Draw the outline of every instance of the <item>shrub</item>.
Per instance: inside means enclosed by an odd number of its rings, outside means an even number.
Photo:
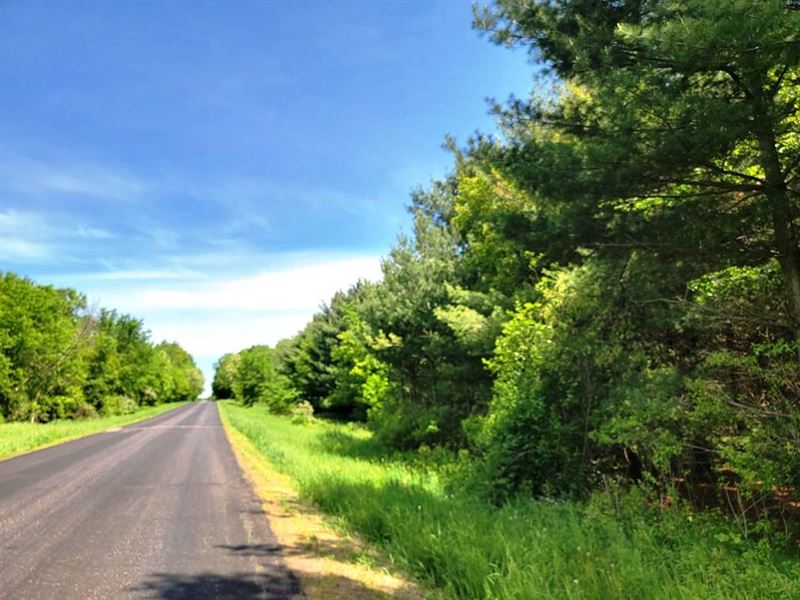
[[[305,424],[312,420],[314,415],[314,409],[310,402],[306,401],[302,401],[292,407],[290,412],[291,416],[291,422],[294,424]]]
[[[102,406],[100,410],[100,414],[105,416],[110,415],[125,415],[134,413],[138,406],[135,400],[126,396],[116,395],[105,397]]]

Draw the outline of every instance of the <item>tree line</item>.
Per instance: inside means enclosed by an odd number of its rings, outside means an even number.
[[[579,496],[612,481],[643,484],[662,491],[681,485],[685,491],[736,486],[747,499],[797,495],[800,484],[800,16],[797,3],[780,0],[655,2],[650,0],[527,2],[500,0],[475,12],[475,26],[495,43],[529,51],[538,84],[530,97],[494,106],[502,135],[475,135],[463,148],[448,140],[455,161],[449,175],[412,194],[413,235],[402,237],[383,261],[380,283],[362,282],[334,296],[294,338],[221,358],[214,377],[214,394],[285,411],[305,400],[319,413],[366,422],[387,445],[404,450],[434,445],[468,452],[471,482],[497,502],[517,494]]]
[[[131,413],[138,407],[170,402],[195,400],[203,389],[203,376],[190,355],[176,343],[153,343],[141,320],[114,310],[88,311],[86,297],[71,288],[59,289],[8,272],[0,274],[0,417],[4,420],[25,420],[43,422],[58,418],[72,418]]]

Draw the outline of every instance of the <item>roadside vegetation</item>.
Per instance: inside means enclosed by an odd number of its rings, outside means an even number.
[[[177,402],[153,406],[139,407],[131,413],[87,419],[56,419],[43,424],[39,423],[17,422],[0,423],[0,460],[8,458],[59,443],[75,439],[149,418],[182,406],[186,402]]]
[[[401,237],[384,261],[381,282],[362,282],[335,295],[294,338],[220,357],[214,379],[213,394],[262,409],[251,414],[231,407],[232,420],[275,462],[295,474],[307,495],[393,552],[407,567],[452,597],[615,597],[622,594],[671,597],[791,597],[790,577],[780,552],[796,552],[800,514],[800,10],[785,0],[651,2],[498,2],[475,12],[475,26],[493,42],[529,52],[536,85],[531,96],[495,105],[501,136],[477,135],[463,146],[447,140],[454,157],[451,173],[412,194],[413,234]],[[329,425],[296,426],[265,415],[266,411],[362,423],[371,433]],[[444,471],[411,471],[397,455],[446,457]],[[341,446],[325,454],[325,439]]]
[[[88,310],[85,296],[72,289],[61,289],[39,284],[10,272],[0,274],[0,421],[28,421],[34,428],[2,426],[3,438],[12,435],[38,440],[62,430],[89,431],[98,424],[57,425],[35,434],[35,425],[57,419],[81,419],[100,416],[132,415],[143,408],[162,404],[195,400],[203,388],[203,376],[190,355],[176,343],[153,343],[141,320],[108,309]]]
[[[579,598],[583,599],[634,598],[795,598],[800,594],[800,561],[788,551],[743,538],[742,533],[730,522],[681,510],[663,511],[648,505],[640,495],[608,496],[598,492],[587,504],[519,498],[497,509],[471,493],[453,491],[447,484],[447,465],[423,453],[390,456],[365,427],[268,415],[265,410],[224,402],[220,407],[232,426],[244,435],[278,469],[297,481],[301,495],[337,518],[344,529],[354,531],[381,548],[399,568],[414,575],[424,585],[430,598]]]

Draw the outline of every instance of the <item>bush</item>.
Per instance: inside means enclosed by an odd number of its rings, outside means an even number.
[[[92,418],[97,417],[98,415],[96,408],[90,404],[86,402],[82,402],[75,410],[74,417],[79,419]]]
[[[116,395],[104,397],[103,404],[100,410],[100,414],[104,416],[117,415],[125,415],[134,413],[138,407],[138,406],[135,400],[126,396]]]
[[[37,420],[41,422],[47,422],[54,419],[61,419],[73,416],[78,408],[83,402],[79,392],[71,394],[50,396],[42,399],[38,402]]]
[[[293,406],[290,412],[291,416],[291,422],[294,424],[304,424],[310,422],[314,416],[314,409],[310,402],[306,401],[301,401],[301,402]]]

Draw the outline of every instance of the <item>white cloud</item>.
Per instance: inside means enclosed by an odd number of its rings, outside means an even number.
[[[166,315],[155,315],[145,319],[145,325],[152,333],[152,338],[157,341],[165,340],[178,342],[194,356],[219,358],[222,354],[233,352],[258,344],[273,345],[282,339],[293,336],[309,321],[314,312],[307,311],[280,313],[256,313],[213,315],[194,313],[186,313],[183,319],[176,319]]]
[[[42,222],[41,215],[35,213],[19,211],[10,209],[0,213],[0,233],[6,234],[11,233],[16,230],[19,231],[25,231],[29,233],[34,233],[47,225]]]
[[[166,309],[232,309],[244,311],[277,311],[316,308],[320,302],[328,299],[338,290],[353,284],[360,278],[375,280],[380,277],[380,261],[377,257],[341,259],[259,273],[253,276],[219,281],[214,278],[184,286],[142,288],[125,294],[125,298],[114,298],[117,304],[127,303],[139,310]]]
[[[378,212],[385,213],[386,203],[385,199],[378,196],[362,195],[340,189],[306,183],[299,183],[277,179],[255,176],[231,176],[223,178],[198,181],[195,177],[192,181],[178,180],[163,184],[169,189],[175,189],[200,199],[212,199],[236,215],[223,228],[230,228],[236,231],[253,228],[270,229],[275,223],[258,215],[258,209],[266,202],[280,201],[303,206],[310,210],[333,210],[355,215],[362,215],[366,212]]]

